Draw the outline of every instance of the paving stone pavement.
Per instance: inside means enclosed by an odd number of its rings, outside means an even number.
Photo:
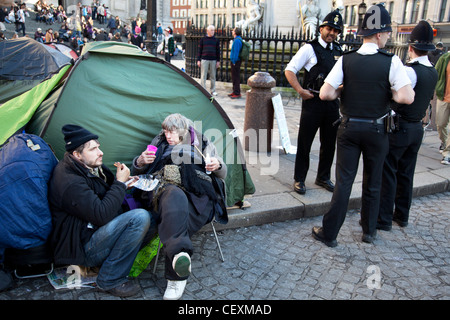
[[[182,300],[367,300],[450,300],[450,248],[449,244],[450,218],[450,192],[446,192],[413,199],[409,225],[405,228],[394,225],[392,231],[378,231],[377,238],[373,244],[362,243],[358,210],[350,210],[338,237],[338,247],[329,248],[311,237],[311,227],[321,224],[321,217],[316,217],[220,231],[218,235],[226,262],[221,261],[215,238],[211,232],[198,233],[193,238],[195,252],[192,258],[192,272],[187,284]],[[0,300],[161,300],[166,286],[163,259],[159,259],[155,275],[153,272],[153,263],[136,279],[141,287],[140,293],[131,299],[120,299],[91,288],[54,290],[46,277],[18,280],[16,288],[0,293]]]

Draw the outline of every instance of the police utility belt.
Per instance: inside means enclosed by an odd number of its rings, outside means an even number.
[[[375,119],[360,118],[343,116],[342,115],[341,122],[345,123],[349,122],[368,123],[366,124],[384,125],[387,133],[391,133],[397,131],[398,129],[398,117],[396,117],[395,113],[389,112],[379,118]]]

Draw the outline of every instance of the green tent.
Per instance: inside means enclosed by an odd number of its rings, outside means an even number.
[[[116,160],[130,166],[133,158],[141,153],[154,137],[160,132],[162,122],[170,113],[180,113],[196,122],[196,129],[201,131],[211,139],[229,167],[226,180],[227,192],[227,205],[231,206],[243,199],[244,195],[254,193],[255,189],[246,167],[239,139],[232,135],[233,125],[221,107],[196,81],[174,66],[141,50],[133,45],[115,42],[94,42],[86,44],[80,57],[72,68],[65,68],[56,76],[20,96],[9,101],[0,107],[0,145],[12,134],[20,130],[26,122],[26,131],[40,136],[53,147],[57,157],[61,159],[65,151],[63,136],[61,132],[62,125],[70,123],[80,125],[97,134],[104,154],[104,163],[111,168]],[[62,77],[64,82],[58,82]]]

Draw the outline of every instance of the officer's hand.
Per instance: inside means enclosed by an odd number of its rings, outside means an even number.
[[[302,98],[302,100],[305,100],[312,99],[314,96],[312,92],[308,90],[304,89],[301,89],[303,90],[299,93]]]

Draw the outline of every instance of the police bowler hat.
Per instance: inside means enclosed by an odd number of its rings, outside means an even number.
[[[391,23],[391,18],[388,12],[382,4],[378,4],[370,7],[367,11],[364,17],[361,28],[356,35],[363,36],[369,36],[377,33],[384,32],[392,32]]]
[[[412,31],[408,43],[414,48],[418,50],[425,51],[430,51],[435,49],[435,45],[433,43],[433,29],[427,21],[423,20],[422,19]]]
[[[320,26],[318,27],[329,26],[341,32],[342,32],[343,26],[343,20],[341,15],[338,10],[337,10],[330,12],[324,19],[324,20]]]

